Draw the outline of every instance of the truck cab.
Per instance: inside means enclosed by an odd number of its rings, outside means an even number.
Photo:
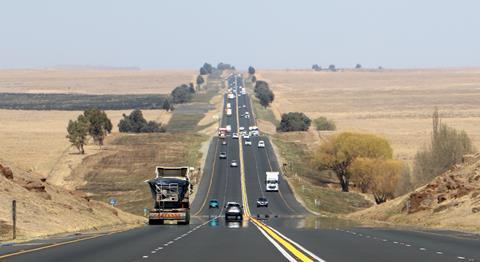
[[[279,184],[278,186],[279,180],[279,172],[266,172],[266,177],[265,184],[267,193],[268,192],[278,192],[279,188]]]

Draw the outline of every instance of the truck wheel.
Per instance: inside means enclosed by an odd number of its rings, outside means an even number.
[[[190,221],[190,212],[188,211],[187,210],[186,215],[185,221],[177,222],[177,224],[182,225],[188,225]]]

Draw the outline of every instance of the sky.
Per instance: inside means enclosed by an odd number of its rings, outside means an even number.
[[[138,67],[148,69],[178,69],[199,68],[205,61],[215,65],[220,62],[230,63],[240,69],[253,65],[258,68],[310,68],[313,63],[326,67],[332,63],[339,67],[354,67],[358,62],[365,67],[406,68],[463,67],[480,67],[480,1],[476,0],[248,0],[241,1],[225,0],[44,0],[0,0],[0,68],[40,68],[64,65],[88,65],[128,67]]]

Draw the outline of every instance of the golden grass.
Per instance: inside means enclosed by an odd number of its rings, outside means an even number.
[[[65,173],[62,175],[68,175],[72,167],[84,157],[76,154],[76,149],[70,147],[68,140],[65,138],[66,134],[66,127],[69,120],[74,119],[83,112],[77,111],[34,111],[12,110],[0,110],[0,162],[24,170],[31,170],[46,176],[53,172]],[[143,110],[144,116],[147,120],[153,120],[167,123],[172,114],[162,110]],[[114,127],[113,132],[118,132],[117,124],[124,113],[128,114],[131,110],[117,110],[113,111],[106,111],[111,120]],[[87,153],[92,153],[97,150],[96,146],[87,147]]]
[[[439,109],[443,121],[456,128],[466,130],[478,148],[480,148],[480,89],[480,69],[433,69],[431,70],[401,70],[367,71],[322,72],[304,71],[269,70],[259,72],[257,78],[267,80],[270,84],[276,96],[272,108],[277,119],[283,112],[300,111],[305,113],[312,118],[320,116],[325,116],[334,120],[339,131],[352,130],[376,133],[386,137],[392,144],[397,158],[411,161],[416,151],[424,146],[429,141],[431,126],[431,115],[436,105]]]
[[[79,69],[75,70],[55,69],[40,69],[34,70],[21,69],[17,70],[0,70],[0,92],[41,93],[77,93],[100,94],[144,94],[148,93],[163,94],[168,93],[180,84],[194,82],[196,72],[192,70],[91,70]]]

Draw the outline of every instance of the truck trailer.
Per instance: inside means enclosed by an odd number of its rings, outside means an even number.
[[[191,188],[189,178],[189,167],[171,167],[157,166],[155,169],[156,178],[144,181],[149,185],[154,201],[154,207],[149,211],[148,220],[149,224],[164,224],[165,221],[177,221],[177,224],[189,225],[190,219],[190,204],[189,199]]]

